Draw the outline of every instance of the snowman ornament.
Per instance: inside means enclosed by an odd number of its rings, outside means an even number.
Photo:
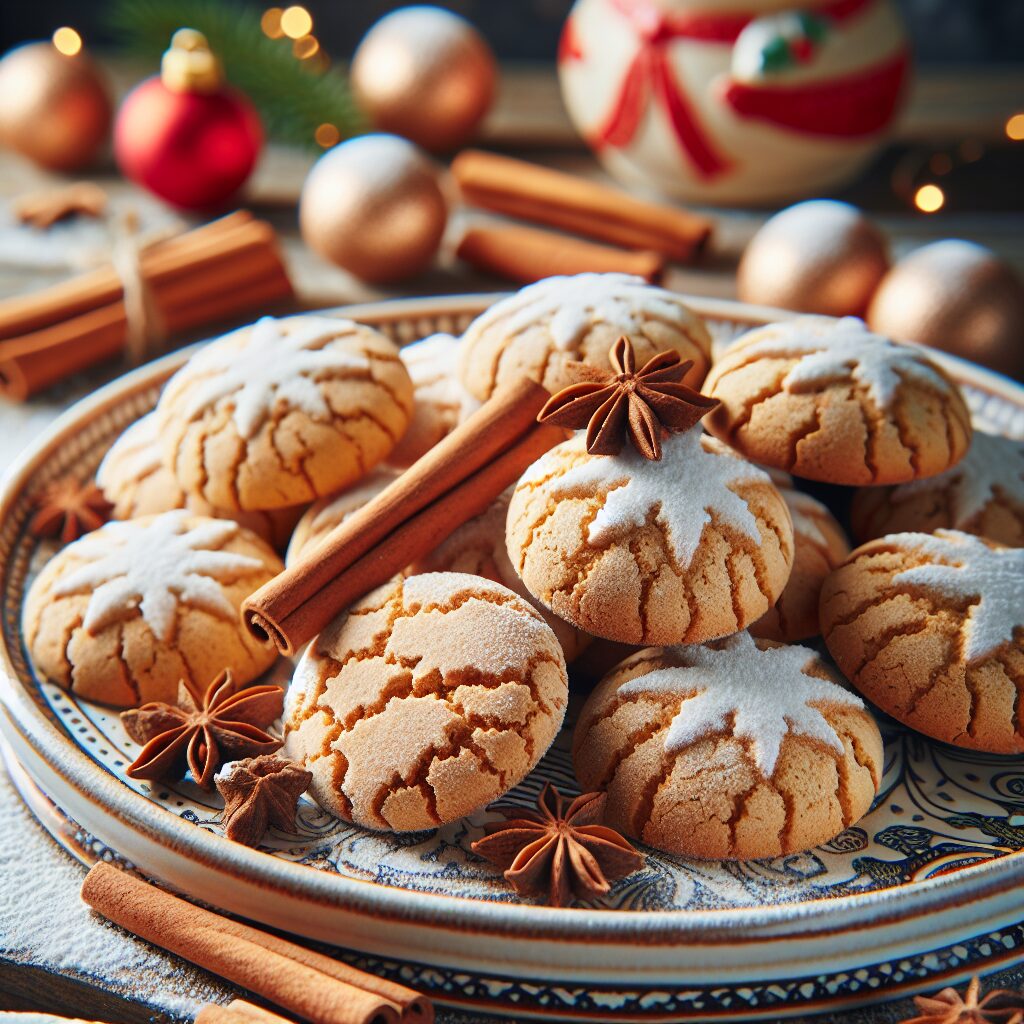
[[[890,0],[806,0],[803,8],[793,9],[791,0],[577,0],[565,25],[559,48],[560,81],[569,116],[610,172],[625,181],[677,198],[710,203],[773,203],[813,195],[853,175],[875,151],[898,112],[909,79],[910,59],[904,32]]]

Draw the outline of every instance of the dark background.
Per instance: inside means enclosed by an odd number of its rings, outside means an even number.
[[[1024,0],[897,0],[911,33],[918,62],[925,64],[1024,64]],[[573,0],[449,0],[440,4],[466,16],[480,28],[502,59],[545,61],[554,59],[559,29]],[[0,0],[0,50],[25,40],[48,37],[61,24],[71,24],[83,34],[89,46],[99,47],[110,42],[111,35],[104,22],[104,3],[100,0]],[[362,35],[381,15],[406,4],[376,0],[305,0],[304,4],[314,17],[314,32],[332,56],[349,57]],[[261,10],[275,1],[248,5]],[[287,6],[287,0],[275,0],[280,6]]]

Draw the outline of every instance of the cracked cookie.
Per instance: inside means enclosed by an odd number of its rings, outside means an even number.
[[[297,562],[304,552],[323,539],[337,526],[378,494],[398,477],[402,471],[388,465],[380,465],[367,476],[351,487],[336,496],[321,499],[308,508],[295,527],[286,553],[286,564],[290,566]]]
[[[1024,684],[1024,549],[1005,547],[960,531],[940,530],[933,534],[905,533],[885,536],[855,549],[844,564],[826,580],[821,593],[820,615],[823,637],[838,666],[861,693],[901,723],[934,738],[966,748],[1006,754],[1024,752],[1024,730],[1020,710]]]
[[[603,638],[633,645],[695,643],[733,633],[756,621],[776,601],[788,579],[793,558],[792,526],[785,504],[766,473],[706,436],[699,425],[663,439],[661,460],[651,461],[629,446],[616,456],[589,455],[582,433],[557,446],[531,466],[517,484],[509,509],[506,536],[509,557],[529,591],[544,605],[580,629]]]
[[[455,572],[484,577],[506,586],[533,604],[552,628],[562,648],[567,663],[572,663],[588,644],[590,637],[542,606],[529,592],[516,572],[509,558],[505,543],[505,531],[508,509],[513,489],[509,488],[497,498],[486,512],[462,525],[423,559],[409,567],[409,574],[429,572]]]
[[[704,391],[722,403],[705,419],[708,429],[752,460],[790,472],[796,476],[843,485],[892,484],[937,474],[958,462],[967,450],[971,436],[970,418],[959,388],[921,347],[899,344],[869,331],[860,319],[807,316],[754,329],[733,344],[708,375]]]
[[[495,582],[456,573],[433,573],[392,581],[363,598],[314,640],[299,663],[286,698],[285,752],[313,774],[311,793],[323,807],[342,818],[375,830],[409,831],[432,828],[464,816],[502,795],[525,777],[547,750],[563,722],[568,695],[564,658],[553,633],[532,605]]]
[[[968,453],[956,466],[936,476],[888,488],[862,488],[854,495],[850,516],[854,536],[862,541],[897,532],[930,532],[944,527],[979,535],[1010,546],[1024,546],[1024,442],[975,430]]]
[[[376,330],[354,322],[318,316],[298,316],[282,319],[264,318],[211,343],[194,356],[168,383],[156,408],[165,461],[185,491],[197,494],[220,509],[271,509],[313,501],[350,485],[389,455],[405,431],[412,414],[412,384],[395,345]]]
[[[633,343],[638,367],[665,350],[678,350],[682,359],[694,361],[684,383],[699,388],[710,364],[711,337],[702,319],[689,310],[677,294],[647,284],[643,279],[627,275],[586,273],[568,277],[551,277],[531,285],[490,307],[473,321],[463,336],[460,371],[463,387],[483,402],[497,388],[526,375],[554,392],[572,382],[565,365],[577,360],[608,369],[608,352],[620,336],[627,333]]]
[[[781,485],[775,480],[791,516],[794,540],[794,557],[790,577],[779,599],[749,630],[753,636],[790,643],[816,636],[820,633],[818,611],[820,590],[825,579],[849,554],[850,546],[841,527],[826,506],[804,493]]]
[[[97,470],[96,482],[113,506],[113,518],[123,520],[184,508],[197,515],[234,520],[279,550],[284,549],[304,509],[300,506],[262,511],[224,511],[216,509],[199,496],[186,494],[171,471],[163,463],[156,417],[152,412],[130,425],[112,445]]]
[[[233,522],[195,516],[181,509],[151,516],[108,524],[63,549],[47,563],[28,591],[23,616],[24,641],[36,667],[48,678],[81,697],[124,708],[153,701],[175,702],[180,679],[200,688],[226,668],[241,685],[257,677],[275,661],[276,649],[253,639],[240,621],[241,601],[281,570],[281,561],[265,542]]]
[[[401,358],[407,369],[414,388],[414,407],[411,421],[404,435],[388,458],[389,464],[401,467],[410,466],[448,434],[477,403],[462,387],[457,372],[460,348],[460,340],[448,334],[435,334],[401,349]]]
[[[868,812],[883,772],[883,746],[877,725],[860,700],[836,681],[823,661],[810,649],[751,638],[747,632],[704,646],[646,649],[628,658],[600,683],[584,705],[574,734],[573,753],[576,775],[584,791],[607,790],[606,824],[658,848],[680,856],[714,859],[754,859],[787,855],[827,842]]]

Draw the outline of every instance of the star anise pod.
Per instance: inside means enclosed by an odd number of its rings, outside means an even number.
[[[661,459],[661,439],[664,433],[678,433],[688,429],[719,404],[718,400],[706,397],[681,382],[692,365],[692,360],[683,362],[677,351],[669,350],[656,355],[637,372],[632,344],[628,336],[620,336],[609,352],[611,371],[576,362],[567,364],[567,370],[577,381],[555,394],[539,413],[538,420],[571,429],[586,429],[587,451],[592,454],[613,455],[620,453],[627,435],[641,455],[650,460]]]
[[[83,483],[68,475],[49,483],[39,494],[35,503],[35,512],[28,525],[29,532],[36,537],[59,537],[62,543],[70,543],[86,533],[96,529],[108,520],[113,507],[95,483]]]
[[[199,787],[211,789],[214,774],[221,763],[272,752],[281,747],[282,741],[264,730],[282,713],[284,692],[280,686],[266,685],[237,689],[228,670],[217,676],[204,693],[199,694],[183,683],[179,686],[178,706],[153,701],[121,714],[121,718],[129,735],[144,747],[126,772],[130,778],[151,780],[182,778],[187,767]]]
[[[44,231],[55,223],[73,216],[87,216],[95,218],[102,216],[106,209],[107,196],[103,189],[91,182],[78,182],[19,196],[12,204],[14,214],[20,222]]]
[[[980,978],[974,975],[969,984],[965,996],[961,997],[955,988],[947,987],[934,996],[916,996],[914,1001],[921,1013],[905,1021],[901,1024],[1022,1024],[1024,1020],[1024,992],[1015,992],[1005,989],[994,989],[980,999]]]
[[[248,846],[256,846],[270,824],[284,830],[293,828],[298,799],[311,783],[313,775],[294,762],[276,755],[263,755],[227,764],[215,777],[215,785],[226,803],[222,821],[227,838]]]
[[[555,787],[547,782],[537,800],[538,811],[520,810],[505,812],[507,821],[487,825],[488,835],[472,844],[471,850],[503,869],[505,878],[520,895],[547,895],[549,904],[558,907],[567,905],[572,899],[593,900],[607,893],[611,882],[639,870],[645,857],[615,830],[602,824],[606,793],[588,793],[570,802],[561,796]]]

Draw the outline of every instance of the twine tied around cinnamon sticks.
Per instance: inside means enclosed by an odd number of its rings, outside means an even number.
[[[264,642],[270,638],[284,655],[292,656],[352,602],[387,581],[430,550],[462,524],[479,515],[540,456],[569,435],[562,429],[535,419],[551,395],[541,384],[525,377],[496,394],[384,490],[338,526],[300,559],[244,601],[242,617],[251,634]]]

